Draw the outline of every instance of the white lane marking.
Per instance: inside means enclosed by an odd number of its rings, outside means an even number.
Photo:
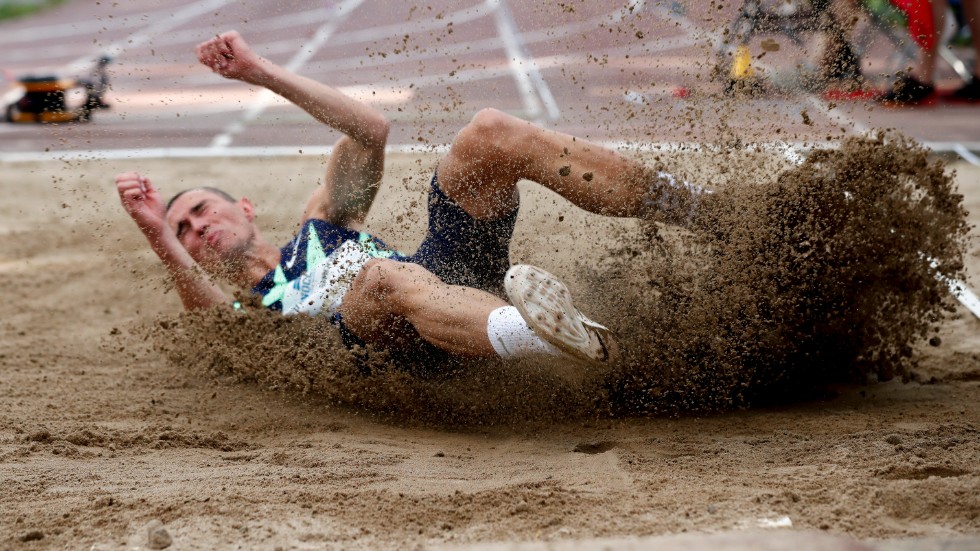
[[[321,48],[336,30],[347,18],[353,10],[360,6],[364,0],[344,0],[330,8],[326,23],[320,27],[312,38],[301,46],[293,57],[284,67],[289,71],[296,72]],[[226,148],[233,140],[234,136],[242,131],[248,123],[256,119],[268,106],[276,95],[267,89],[262,89],[254,101],[240,118],[226,126],[223,132],[214,137],[210,145],[211,148]]]
[[[0,152],[0,163],[91,160],[107,160],[181,158],[258,157],[329,155],[333,150],[332,146],[290,145],[288,146],[232,147],[221,149],[198,147],[177,147],[89,150],[73,150],[18,152]],[[641,153],[692,152],[712,152],[712,148],[696,142],[652,142],[592,141],[598,145],[614,150]],[[798,161],[802,152],[812,149],[834,147],[835,142],[765,142],[747,145],[752,150],[770,151],[782,155],[789,160]],[[447,153],[451,144],[420,145],[416,143],[390,144],[385,150],[389,153]],[[947,142],[919,142],[922,146],[936,153],[949,153],[954,151]],[[963,146],[980,152],[980,142],[969,142]]]
[[[789,162],[796,165],[802,165],[806,158],[799,152],[797,148],[789,144],[783,143],[778,143],[770,146],[766,149],[779,153]]]
[[[403,23],[334,34],[331,39],[335,43],[350,46],[354,44],[387,38],[393,35],[417,33],[447,27],[447,21],[458,24],[481,18],[490,13],[485,5],[481,4],[476,7],[462,9],[440,17],[434,17],[413,22],[413,27],[407,28]],[[393,53],[383,57],[375,54],[329,60],[329,72],[383,65],[388,66],[392,65]],[[295,52],[300,47],[303,39],[292,38],[284,40],[253,43],[266,56]],[[424,54],[412,54],[411,61],[445,57],[454,54],[469,54],[475,52],[464,42],[457,50],[452,47],[427,48]],[[182,86],[189,87],[205,86],[213,83],[213,76],[209,73],[194,73],[179,76]],[[158,63],[157,59],[150,56],[126,58],[131,64],[136,65],[143,63]],[[304,12],[307,24],[321,22],[323,10],[316,10],[321,16],[314,17],[312,12]],[[500,44],[494,39],[493,43],[476,52],[497,49]],[[325,72],[314,70],[303,73],[308,75]],[[195,40],[199,40],[200,32],[194,31]],[[251,32],[255,29],[250,26],[247,32]]]
[[[405,23],[397,23],[334,34],[332,38],[334,42],[348,46],[407,34],[418,33],[445,28],[451,22],[456,25],[478,19],[490,13],[484,5],[471,8],[467,8],[446,14],[441,17],[433,17]],[[322,8],[275,17],[265,18],[250,23],[242,30],[250,35],[258,31],[275,30],[317,24],[330,17],[331,11]],[[267,56],[295,52],[303,38],[294,36],[287,39],[252,43]],[[154,43],[156,45],[169,45],[201,41],[201,28],[192,28],[169,34]]]
[[[508,70],[502,66],[458,71],[451,77],[447,75],[431,75],[423,77],[407,77],[397,80],[388,80],[377,85],[384,88],[404,89],[408,86],[412,89],[451,83],[467,83],[508,76]],[[427,50],[425,54],[416,54],[404,61],[420,62],[427,59],[448,57],[457,54],[468,54],[499,49],[499,41],[495,38]],[[329,67],[318,69],[309,66],[303,74],[311,78],[327,80],[336,71],[377,66],[390,66],[389,62],[374,57],[360,56],[330,62]],[[647,55],[680,49],[697,43],[692,37],[680,36],[660,41],[643,47],[642,54]],[[538,68],[545,69],[588,63],[584,54],[561,54],[537,58]],[[596,20],[608,20],[606,17],[568,27],[567,32],[561,30],[549,31],[537,31],[530,33],[533,41],[543,41],[571,34],[580,30],[592,29]],[[213,83],[214,76],[208,72],[182,79],[184,88],[194,88]],[[636,57],[635,46],[629,45],[604,52],[609,55],[624,54]],[[229,105],[223,110],[238,111],[241,107]],[[332,40],[340,43],[338,34]],[[220,112],[221,108],[214,108],[212,112]]]
[[[107,13],[95,19],[79,20],[66,23],[57,23],[28,26],[16,29],[5,29],[0,36],[0,44],[14,43],[19,45],[23,43],[54,39],[62,41],[69,37],[83,35],[91,35],[131,27],[134,20],[153,21],[169,17],[173,12],[174,7],[170,6],[153,12],[135,12],[117,16]],[[196,2],[187,2],[188,6]]]
[[[432,30],[445,29],[451,25],[457,25],[479,19],[491,13],[491,8],[485,4],[465,8],[437,17],[422,19],[416,22],[410,21],[355,30],[342,33],[336,36],[337,41],[347,45],[376,41],[381,39]]]
[[[630,18],[644,10],[646,6],[646,0],[630,0],[625,7],[614,13],[614,22],[620,22]]]
[[[317,9],[264,18],[249,23],[247,28],[250,34],[260,31],[271,30],[280,30],[300,26],[307,26],[321,22],[325,9]],[[38,60],[51,59],[67,55],[73,55],[78,52],[80,38],[73,43],[49,45],[39,52],[37,46],[4,49],[4,58],[8,63],[13,61],[28,60],[36,64]],[[155,47],[169,46],[179,44],[195,44],[212,32],[213,26],[205,26],[186,27],[181,30],[166,34],[157,38],[154,42]],[[296,39],[291,39],[291,51],[295,50]],[[92,30],[92,34],[103,29],[99,27]],[[154,20],[159,17],[147,16],[147,20]],[[64,41],[64,36],[57,36],[59,41]],[[167,10],[166,15],[170,16],[171,10]]]
[[[532,119],[539,119],[542,107],[547,111],[547,120],[556,121],[562,116],[557,102],[538,65],[537,59],[525,53],[524,43],[547,39],[555,40],[558,36],[565,36],[580,29],[593,29],[596,22],[601,21],[620,22],[633,16],[645,8],[645,0],[632,0],[624,7],[603,16],[595,18],[588,22],[530,33],[520,33],[505,0],[486,0],[486,5],[493,9],[499,36],[503,41],[509,62],[527,111]],[[526,72],[522,70],[522,66],[526,66]]]
[[[533,59],[526,54],[518,37],[519,33],[505,0],[486,0],[486,5],[493,9],[494,19],[499,37],[503,43],[508,62],[522,99],[526,111],[532,120],[540,121],[545,114],[548,119],[554,121],[560,117],[560,111],[556,102]]]
[[[619,21],[620,11],[615,12],[583,21],[558,27],[525,32],[517,36],[523,44],[534,44],[542,42],[556,41],[579,32],[595,31],[597,24]],[[499,49],[500,43],[497,37],[428,48],[422,53],[414,52],[396,61],[413,62],[464,54],[482,53]],[[324,74],[328,72],[368,67],[392,65],[392,55],[385,58],[375,55],[371,56],[366,55],[339,60],[332,60],[328,69],[306,74]],[[685,36],[668,39],[658,40],[655,47],[644,45],[641,53],[661,52],[696,44],[695,39]],[[605,52],[610,54],[618,52],[636,54],[637,45],[630,45]],[[334,37],[337,42],[348,43],[344,38],[349,34],[339,34]],[[572,60],[577,58],[570,54],[562,54],[561,59]],[[537,58],[536,60],[556,58],[552,56],[548,58]]]
[[[95,53],[88,53],[68,64],[66,71],[70,73],[76,73],[88,68],[92,63],[92,58],[103,53],[115,57],[120,56],[126,49],[140,46],[151,40],[154,36],[162,34],[206,13],[208,13],[234,0],[211,0],[196,2],[179,10],[169,17],[164,18],[120,40],[114,42],[105,48],[101,48]]]
[[[980,166],[980,158],[969,150],[961,143],[956,143],[952,145],[952,149],[966,161],[975,166]]]
[[[511,76],[513,72],[507,67],[501,65],[496,67],[468,69],[456,71],[452,76],[440,74],[421,76],[412,76],[385,81],[382,86],[389,87],[407,87],[411,85],[417,88],[455,83],[469,83],[481,80],[486,80]],[[536,58],[536,64],[539,69],[548,69],[586,63],[588,62],[583,54],[561,54]],[[685,47],[695,44],[695,40],[688,38],[682,38],[675,41],[659,41],[656,46],[649,46],[644,49],[644,53],[662,52]],[[618,53],[628,53],[634,51],[632,46],[628,46],[605,51],[605,54],[614,55]]]
[[[950,278],[946,278],[937,273],[937,278],[947,284],[950,291],[958,300],[965,307],[978,318],[980,318],[980,297],[966,286],[964,282]]]

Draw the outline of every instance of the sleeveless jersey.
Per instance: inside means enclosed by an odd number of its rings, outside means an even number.
[[[387,247],[382,241],[365,233],[334,225],[323,220],[311,219],[306,221],[294,239],[281,249],[281,263],[270,272],[253,288],[253,292],[262,296],[262,304],[268,308],[281,311],[286,315],[301,314],[335,316],[342,300],[354,279],[367,262],[374,258],[391,258],[397,260],[405,260],[405,256]]]

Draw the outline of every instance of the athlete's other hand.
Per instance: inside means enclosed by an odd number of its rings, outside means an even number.
[[[228,31],[200,44],[196,48],[197,56],[200,62],[222,76],[255,84],[261,76],[261,65],[264,60],[253,52],[242,36],[236,31]]]
[[[146,177],[134,172],[117,174],[115,181],[122,205],[146,236],[151,239],[157,239],[168,227],[166,221],[166,207],[157,188]]]

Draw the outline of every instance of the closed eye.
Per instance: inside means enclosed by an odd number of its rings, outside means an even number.
[[[186,219],[180,221],[177,226],[176,233],[179,240],[181,239],[186,232],[189,226],[189,224]],[[202,200],[193,206],[189,211],[191,215],[199,216],[206,206],[206,200]]]
[[[194,215],[199,215],[204,209],[206,205],[206,200],[202,200],[190,209],[190,213]]]

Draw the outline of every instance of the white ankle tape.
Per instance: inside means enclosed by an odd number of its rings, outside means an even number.
[[[557,348],[537,336],[524,320],[516,308],[512,306],[504,306],[492,311],[488,319],[487,330],[488,337],[493,348],[500,357],[506,359],[514,359],[537,355],[560,355],[561,353]]]

